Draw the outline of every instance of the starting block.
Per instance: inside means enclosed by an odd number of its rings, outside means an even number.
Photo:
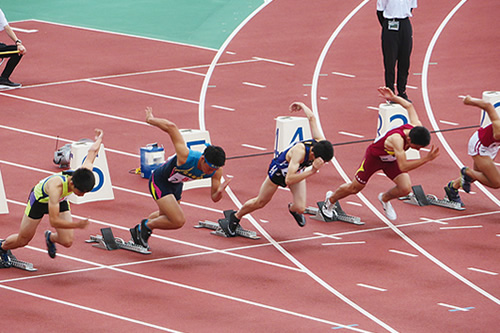
[[[213,222],[205,220],[206,221],[199,221],[198,225],[193,226],[196,228],[205,228],[210,229],[215,231],[210,233],[218,236],[229,237],[224,232],[217,222]],[[236,235],[239,236],[252,239],[260,239],[256,232],[243,229],[239,224],[235,231]],[[224,213],[225,218],[228,220],[232,210],[225,210]]]
[[[89,240],[84,241],[87,243],[98,243],[92,246],[99,248],[111,251],[112,250],[122,249],[140,253],[145,254],[151,254],[151,251],[144,247],[140,245],[136,244],[131,240],[126,242],[122,239],[118,237],[114,237],[111,228],[102,228],[101,231],[102,235],[91,235]]]
[[[321,214],[320,210],[325,202],[321,201],[317,202],[318,208],[312,207],[307,207],[304,213],[306,214],[315,215],[311,218],[313,219],[326,222],[330,222],[339,221],[353,224],[358,225],[364,225],[365,223],[361,221],[359,217],[351,216],[346,214],[341,207],[339,202],[335,202],[334,209],[337,213],[336,217],[330,219],[325,217]]]
[[[12,267],[32,272],[37,271],[37,269],[33,267],[33,264],[31,263],[20,260],[15,257],[9,249],[7,253],[10,259],[11,267]],[[5,268],[4,264],[3,266],[3,261],[1,261],[0,269],[1,268]]]
[[[446,198],[444,199],[439,199],[434,195],[426,195],[421,185],[412,186],[412,191],[409,195],[404,197],[401,197],[398,199],[403,201],[403,202],[415,205],[422,206],[434,205],[452,209],[459,210],[465,210],[465,207],[462,207],[460,203],[454,202]]]

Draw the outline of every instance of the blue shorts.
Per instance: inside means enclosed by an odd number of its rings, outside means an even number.
[[[287,187],[286,180],[285,182],[286,175],[284,175],[278,164],[274,158],[270,163],[268,171],[268,175],[271,181],[275,184],[282,187]]]
[[[161,198],[170,194],[173,194],[177,201],[180,201],[183,188],[183,183],[172,183],[167,180],[160,177],[155,177],[154,170],[150,176],[149,183],[149,190],[153,198],[157,200]]]

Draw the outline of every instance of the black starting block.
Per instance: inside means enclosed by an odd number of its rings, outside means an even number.
[[[213,222],[205,220],[206,221],[199,221],[199,224],[194,226],[196,228],[205,228],[210,229],[215,231],[210,233],[219,236],[228,237],[217,222]],[[236,235],[239,236],[252,239],[260,239],[256,232],[243,229],[239,224],[235,231]],[[225,219],[229,219],[230,214],[234,211],[231,210],[225,210],[224,213]]]
[[[84,241],[87,243],[98,243],[92,245],[95,247],[108,250],[113,250],[122,249],[140,253],[145,254],[151,254],[151,251],[144,247],[140,245],[136,244],[131,240],[126,242],[122,239],[118,237],[114,237],[111,228],[102,228],[101,231],[102,235],[91,235],[89,240]]]
[[[412,186],[412,191],[409,195],[404,197],[401,197],[398,199],[403,201],[403,202],[415,205],[422,206],[434,205],[447,208],[458,210],[465,210],[465,208],[459,203],[451,201],[447,198],[442,199],[438,199],[435,195],[426,195],[421,185]]]
[[[9,249],[7,253],[10,259],[11,268],[12,267],[32,272],[37,271],[37,269],[33,267],[33,264],[31,263],[20,260],[15,257]],[[0,264],[0,268],[6,268],[4,265],[4,261],[2,260]]]
[[[335,202],[334,209],[337,216],[330,219],[323,215],[320,211],[325,202],[321,201],[317,202],[318,208],[312,207],[307,207],[304,213],[306,214],[315,215],[311,218],[313,219],[326,222],[330,222],[339,221],[353,224],[358,225],[364,225],[365,223],[361,221],[359,217],[351,216],[346,214],[341,207],[339,202]]]

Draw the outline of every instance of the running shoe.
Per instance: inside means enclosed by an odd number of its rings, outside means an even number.
[[[333,195],[333,191],[328,191],[326,194],[324,203],[321,207],[320,212],[325,220],[337,219],[338,215],[337,211],[335,209],[335,205],[330,202],[329,198]]]
[[[55,258],[56,256],[56,247],[55,243],[50,240],[50,237],[51,233],[48,229],[46,232],[45,230],[45,237],[48,253],[51,258]]]
[[[228,211],[224,211],[225,218],[223,219],[219,219],[218,222],[219,225],[225,234],[229,237],[235,237],[236,235],[236,230],[238,226],[240,221],[235,215],[236,211],[232,210]]]
[[[18,88],[21,87],[21,84],[17,83],[15,83],[11,81],[7,78],[3,77],[0,77],[0,87]]]
[[[450,201],[460,203],[461,206],[465,206],[463,202],[461,200],[459,193],[459,191],[453,187],[453,181],[450,181],[444,188],[445,192],[447,197]]]
[[[149,249],[148,240],[152,233],[152,232],[146,225],[147,219],[143,219],[140,223],[133,228],[129,229],[131,234],[132,239],[135,244],[138,245],[145,247],[147,249]]]
[[[467,193],[469,193],[471,189],[471,184],[473,181],[473,179],[469,176],[466,173],[467,167],[463,167],[461,170],[461,183],[463,190]]]
[[[300,227],[304,227],[306,224],[306,220],[304,215],[296,212],[294,212],[290,210],[290,206],[293,204],[291,203],[288,204],[288,209],[291,215],[293,216],[297,223]]]
[[[383,193],[378,194],[378,198],[380,202],[382,205],[384,211],[387,218],[391,220],[395,220],[397,219],[397,215],[390,202],[384,202],[382,199]]]
[[[7,250],[4,250],[1,246],[3,242],[3,241],[4,240],[0,241],[0,261],[1,259],[0,266],[1,266],[0,268],[8,268],[12,266],[12,263]]]

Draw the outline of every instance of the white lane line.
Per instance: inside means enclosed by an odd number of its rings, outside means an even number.
[[[351,78],[355,78],[356,76],[352,74],[343,73],[339,72],[334,72],[330,73],[338,76],[348,77]]]
[[[206,75],[207,74],[195,72],[194,71],[190,71],[183,69],[176,69],[176,71],[180,72],[194,75],[201,76],[205,77]]]
[[[364,138],[364,135],[361,135],[353,133],[343,131],[339,131],[338,133],[343,135],[359,138]]]
[[[387,289],[382,288],[369,285],[361,283],[356,284],[361,287],[362,287],[375,290],[385,292],[383,291],[387,291]]]
[[[314,235],[316,235],[328,238],[337,239],[342,239],[342,238],[337,236],[324,234],[319,232],[315,232]]]
[[[266,88],[266,86],[264,85],[248,82],[245,81],[241,83],[244,85],[255,87],[262,88]]]
[[[10,26],[12,27],[10,28],[14,31],[25,33],[35,33],[39,31],[36,29],[24,29]]]
[[[252,59],[268,62],[284,65],[289,66],[295,66],[295,64],[281,61],[274,60],[258,57],[252,57]]]
[[[247,144],[242,144],[243,147],[259,150],[264,151],[268,149],[265,148],[256,146]]]
[[[480,225],[474,225],[472,226],[456,226],[444,227],[440,227],[440,229],[445,230],[462,229],[470,229],[481,228],[484,226]]]
[[[470,311],[468,310],[472,308],[463,308],[447,304],[443,303],[436,303],[439,305],[445,307],[450,308],[456,311],[465,311],[463,312]]]
[[[354,241],[352,242],[346,242],[330,243],[322,243],[323,246],[340,245],[351,245],[360,244],[364,244],[367,242],[363,241]]]
[[[473,271],[482,273],[492,275],[498,275],[499,273],[489,271],[476,268],[472,267],[468,267],[467,269]]]
[[[411,257],[418,257],[418,255],[416,254],[400,251],[398,250],[390,249],[389,252],[390,252],[403,255]]]
[[[227,107],[216,105],[211,105],[211,107],[224,110],[229,111],[235,111],[235,109],[233,108]]]
[[[361,207],[364,206],[360,203],[355,202],[351,201],[346,201],[346,205],[347,204],[355,206]]]
[[[368,106],[367,105],[367,109],[378,111],[379,111],[379,108],[378,107]]]
[[[448,125],[456,126],[460,125],[458,123],[449,121],[441,120],[439,120],[440,123]]]

